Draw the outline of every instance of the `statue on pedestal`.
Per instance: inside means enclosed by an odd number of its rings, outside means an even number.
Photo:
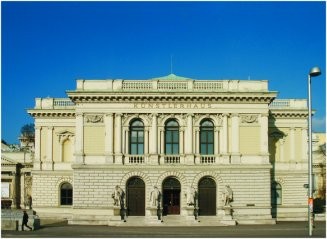
[[[116,185],[115,188],[114,193],[113,191],[112,197],[114,200],[114,206],[121,206],[119,207],[124,208],[125,204],[125,192],[119,187],[121,186]]]
[[[160,206],[159,205],[160,195],[161,194],[158,188],[156,187],[158,186],[154,186],[154,189],[151,191],[150,196],[150,202],[151,206],[156,207]]]
[[[195,205],[196,189],[193,187],[189,187],[186,193],[186,201],[188,206],[190,206]]]
[[[230,203],[233,199],[233,192],[229,185],[226,185],[224,190],[222,194],[223,205],[226,206],[230,206]]]

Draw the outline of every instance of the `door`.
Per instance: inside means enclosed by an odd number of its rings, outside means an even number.
[[[166,179],[165,179],[163,183],[163,215],[176,215],[180,214],[180,197],[181,187],[179,181],[174,178],[170,177]]]
[[[129,179],[127,185],[127,215],[130,216],[145,216],[145,186],[144,182],[141,178],[137,177],[132,177],[134,178]]]
[[[210,178],[206,177],[200,180],[199,185],[198,203],[199,205],[199,215],[216,215],[216,184],[214,180]]]

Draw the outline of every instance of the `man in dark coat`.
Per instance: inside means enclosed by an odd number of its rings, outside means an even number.
[[[22,229],[23,232],[24,230],[24,226],[25,226],[31,230],[33,229],[27,225],[29,216],[28,215],[24,209],[23,214]]]

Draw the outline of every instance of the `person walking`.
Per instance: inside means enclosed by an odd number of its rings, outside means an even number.
[[[27,225],[29,216],[28,215],[26,212],[26,210],[24,210],[23,213],[22,229],[23,232],[24,230],[24,226],[25,226],[31,230],[33,229]]]

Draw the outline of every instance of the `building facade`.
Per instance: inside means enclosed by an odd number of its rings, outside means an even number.
[[[134,218],[144,218],[144,223],[156,217],[156,206],[151,198],[155,187],[160,191],[159,206],[162,210],[164,220],[171,218],[180,222],[191,221],[194,216],[194,208],[198,208],[198,214],[202,222],[223,223],[227,220],[224,199],[224,190],[228,185],[233,195],[229,205],[231,214],[228,218],[240,224],[273,223],[277,220],[307,220],[307,189],[302,186],[307,183],[308,166],[307,145],[307,100],[276,100],[277,92],[268,90],[268,81],[216,80],[197,80],[171,75],[164,77],[142,80],[77,80],[76,90],[67,91],[68,98],[36,98],[35,107],[27,111],[35,120],[35,154],[33,170],[33,207],[41,217],[65,217],[72,224],[113,224],[119,217],[119,207],[113,198],[116,186],[123,190],[127,219],[127,223]],[[189,193],[192,189],[196,193],[195,202],[190,202]]]

